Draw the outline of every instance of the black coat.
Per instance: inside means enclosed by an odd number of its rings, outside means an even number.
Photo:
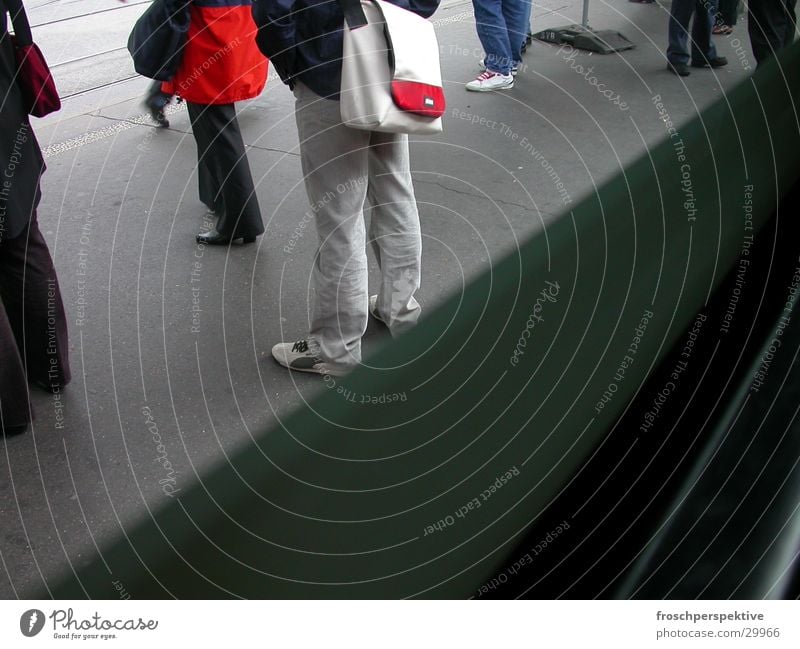
[[[343,29],[344,15],[338,0],[252,0],[253,17],[258,27],[256,41],[263,54],[268,56],[284,82],[292,87],[294,78],[299,79],[319,96],[339,99],[343,48]],[[441,0],[386,0],[391,3],[414,12],[425,18],[432,16]]]
[[[30,38],[27,22],[19,13],[22,9],[21,0],[0,0],[0,241],[13,239],[23,233],[37,207],[40,196],[40,177],[45,167],[35,134],[31,128],[21,94],[14,80],[16,69],[14,50],[8,31],[8,12],[14,17],[14,25],[22,43]]]

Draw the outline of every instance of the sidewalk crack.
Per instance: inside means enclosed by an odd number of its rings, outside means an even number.
[[[512,207],[514,207],[530,211],[536,211],[530,206],[500,199],[493,199],[479,193],[461,190],[445,185],[440,181],[430,181],[419,179],[415,179],[413,184],[423,184],[434,185],[446,191],[473,198],[477,198]],[[537,210],[542,214],[549,214],[547,211]]]

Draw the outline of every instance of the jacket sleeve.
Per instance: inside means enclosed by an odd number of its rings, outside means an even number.
[[[256,42],[261,52],[270,59],[275,69],[283,81],[291,86],[291,78],[295,71],[296,47],[296,21],[294,9],[296,0],[253,0],[252,7],[253,18],[257,28]]]

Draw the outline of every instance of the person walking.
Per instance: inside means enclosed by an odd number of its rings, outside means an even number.
[[[197,235],[197,243],[213,245],[227,245],[231,243],[251,243],[265,230],[236,114],[234,103],[258,96],[266,84],[268,62],[255,45],[256,30],[251,13],[251,0],[190,0],[190,25],[181,63],[173,79],[161,85],[163,95],[177,95],[187,102],[187,108],[198,152],[198,178],[200,199],[218,220],[215,228]]]
[[[796,29],[796,0],[754,0],[748,3],[748,29],[751,45],[758,67],[764,63],[782,49],[789,46],[794,40]]]
[[[32,417],[28,388],[28,381],[56,394],[70,382],[67,323],[57,276],[49,250],[37,224],[37,208],[41,197],[40,182],[45,166],[35,135],[31,127],[22,95],[15,81],[17,69],[13,42],[8,32],[7,15],[11,16],[18,46],[26,46],[32,42],[30,28],[21,0],[0,0],[0,171],[0,313],[0,433],[7,436],[25,432]]]
[[[295,113],[306,192],[315,216],[319,247],[312,271],[313,298],[311,328],[305,339],[275,344],[271,353],[276,362],[288,369],[312,373],[340,375],[357,366],[361,360],[361,338],[367,329],[368,312],[386,324],[393,336],[416,324],[421,308],[414,295],[421,282],[421,231],[411,175],[407,135],[359,130],[343,125],[339,103],[343,46],[343,13],[338,2],[326,0],[254,0],[253,10],[259,29],[257,43],[295,94]],[[369,297],[365,229],[363,211],[366,199],[372,206],[370,238],[380,267],[381,279],[377,295]],[[426,18],[433,14],[440,0],[392,0],[396,4]]]
[[[697,68],[711,67],[718,68],[727,65],[727,58],[718,55],[714,44],[711,39],[711,32],[716,9],[716,0],[672,0],[668,29],[667,70],[679,76],[690,76],[689,64],[690,58],[688,45],[690,21],[692,22],[691,37],[691,66]]]
[[[480,92],[511,89],[514,85],[514,77],[522,57],[522,48],[530,27],[530,3],[525,0],[473,0],[477,33],[485,54],[483,62],[484,70],[472,81],[466,84],[466,90]]]

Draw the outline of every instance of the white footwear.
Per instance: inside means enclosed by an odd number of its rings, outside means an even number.
[[[382,324],[387,325],[387,324],[383,317],[379,313],[377,309],[377,295],[373,295],[369,297],[369,314],[376,320]]]
[[[485,92],[490,91],[511,89],[514,85],[514,79],[512,75],[504,75],[486,70],[482,73],[474,80],[466,84],[467,91]]]
[[[342,376],[347,371],[324,362],[320,355],[319,345],[312,339],[304,339],[295,342],[279,343],[272,347],[272,356],[279,364],[291,370],[325,375]]]

